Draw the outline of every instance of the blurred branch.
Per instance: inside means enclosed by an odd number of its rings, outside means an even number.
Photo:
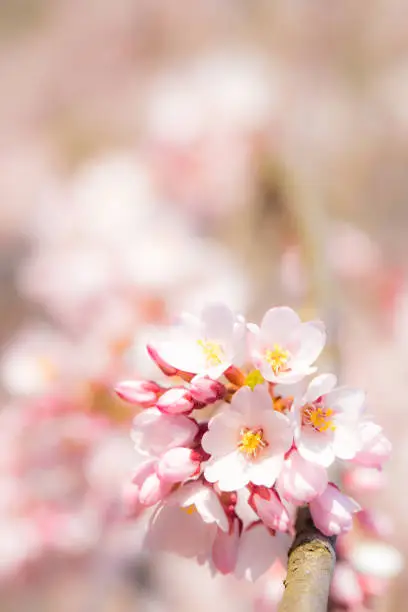
[[[296,536],[289,553],[287,576],[285,582],[285,592],[278,612],[326,612],[328,603],[330,585],[336,558],[334,546],[334,539],[324,536],[314,525],[308,508],[301,508],[298,512],[296,524]]]

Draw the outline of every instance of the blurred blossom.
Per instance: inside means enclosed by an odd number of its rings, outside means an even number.
[[[0,336],[5,339],[0,352],[0,609],[60,609],[68,588],[70,608],[160,611],[221,609],[225,612],[276,611],[283,588],[284,566],[267,558],[258,570],[265,573],[254,587],[167,555],[150,556],[142,547],[150,512],[141,515],[141,501],[168,494],[173,480],[205,463],[204,454],[181,447],[151,459],[148,485],[141,496],[142,481],[125,484],[147,467],[128,434],[132,420],[143,421],[159,400],[159,421],[166,424],[167,412],[187,412],[206,401],[197,426],[202,437],[204,420],[214,416],[208,381],[175,379],[176,389],[165,392],[165,376],[146,352],[185,309],[197,315],[208,301],[224,302],[235,312],[265,309],[273,301],[329,314],[328,348],[319,359],[338,355],[338,379],[366,389],[371,413],[358,432],[364,443],[351,468],[340,475],[346,493],[362,504],[363,510],[353,515],[353,532],[337,540],[338,563],[332,589],[333,607],[366,610],[372,602],[385,609],[387,593],[401,574],[391,605],[402,610],[406,598],[403,568],[408,545],[405,500],[400,488],[406,477],[406,423],[408,316],[407,224],[408,28],[402,0],[332,5],[324,2],[254,3],[208,0],[159,2],[155,0],[47,0],[6,0],[0,5],[0,77],[4,90],[0,99],[0,248]],[[308,464],[293,448],[286,455],[278,487],[291,525],[298,505],[327,485],[326,469]],[[154,394],[142,403],[124,401],[114,394],[115,383],[145,378],[159,382]],[[214,563],[226,571],[235,553],[236,522],[230,532],[216,535]],[[239,552],[239,575],[250,575],[254,547],[271,540],[259,525]],[[246,533],[259,518],[250,504],[261,492],[238,491],[235,509]],[[292,406],[294,393],[276,386],[272,392],[274,408],[284,416]],[[391,447],[383,431],[394,445],[391,470],[381,469]],[[231,381],[211,392],[228,400]],[[348,504],[330,484],[329,496]],[[302,474],[303,495],[293,496]],[[351,509],[346,510],[346,524],[351,527]],[[161,489],[160,476],[170,481]]]

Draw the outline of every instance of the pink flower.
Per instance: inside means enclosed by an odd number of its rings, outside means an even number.
[[[158,474],[161,479],[167,482],[174,483],[181,482],[189,478],[198,474],[200,470],[200,465],[202,458],[198,452],[185,447],[179,447],[168,450],[160,459],[158,465]]]
[[[226,533],[229,528],[229,522],[217,494],[210,488],[197,481],[186,484],[171,495],[165,501],[152,516],[145,542],[148,547],[155,550],[165,550],[186,557],[199,557],[202,561],[210,558],[213,544],[217,534],[217,527]]]
[[[260,328],[251,324],[252,335],[250,336],[251,352],[254,364],[259,369],[266,380],[276,383],[296,383],[306,376],[316,371],[316,367],[311,367],[320,354],[325,344],[326,334],[323,323],[317,321],[302,323],[297,314],[291,309],[286,306],[269,309],[263,318]]]
[[[361,508],[353,499],[343,495],[335,485],[329,483],[324,493],[310,502],[310,511],[316,527],[324,534],[328,536],[341,534],[351,530],[353,521],[353,513],[358,512]]]
[[[157,462],[154,458],[141,464],[137,469],[131,482],[138,487],[138,501],[143,506],[152,506],[166,497],[171,490],[172,484],[163,480],[161,480],[157,473]],[[134,495],[134,502],[136,505],[136,495]]]
[[[222,375],[231,365],[243,359],[243,354],[245,335],[245,325],[242,320],[237,318],[227,306],[220,304],[212,304],[204,308],[200,318],[190,315],[184,315],[179,326],[170,330],[168,340],[160,343],[154,349],[162,361],[179,371],[208,376],[215,379]]]
[[[181,414],[187,414],[191,413],[195,406],[195,403],[188,390],[183,387],[175,387],[166,391],[158,400],[156,404],[157,408],[163,413],[172,415]]]
[[[358,425],[364,408],[365,394],[360,390],[343,387],[335,389],[336,377],[331,374],[322,374],[313,379],[310,383],[304,396],[301,401],[294,401],[293,414],[295,421],[295,428],[294,437],[298,452],[306,460],[328,467],[334,461],[335,457],[342,459],[352,459],[360,449],[361,441]]]
[[[217,482],[220,489],[224,491],[232,491],[244,487],[249,483],[271,487],[280,473],[285,453],[292,445],[292,434],[289,421],[287,417],[273,410],[271,398],[265,386],[257,385],[253,391],[248,387],[242,387],[234,396],[230,406],[222,408],[209,422],[209,430],[204,435],[202,441],[203,449],[212,456],[203,471],[208,482]]]
[[[295,505],[299,505],[310,502],[314,498],[323,493],[328,483],[327,471],[324,467],[306,460],[295,450],[292,450],[287,458],[286,458],[277,483],[278,488],[284,498]]]
[[[271,535],[270,531],[260,522],[252,525],[244,531],[241,537],[240,542],[237,561],[234,573],[238,579],[244,579],[254,582],[268,571],[276,559],[281,559],[285,564],[290,540],[283,534]]]
[[[162,389],[158,384],[153,381],[141,380],[134,380],[130,381],[123,381],[116,386],[115,391],[120,398],[127,402],[146,408],[153,407],[156,403],[159,395]]]
[[[223,398],[226,393],[226,387],[220,382],[205,376],[196,376],[191,380],[190,393],[196,402],[203,404],[209,404],[214,402]]]
[[[267,527],[273,530],[288,531],[290,527],[291,523],[289,515],[286,509],[282,503],[276,491],[263,487],[254,487],[249,500],[250,505],[257,514],[264,524]]]
[[[142,454],[153,456],[159,456],[171,448],[183,446],[189,446],[193,441],[198,431],[198,426],[194,421],[183,415],[167,415],[163,414],[156,408],[149,408],[137,415],[133,422],[133,429],[131,435],[137,450]]]
[[[381,427],[378,425],[370,421],[364,421],[359,424],[359,430],[361,442],[361,447],[354,457],[353,461],[367,467],[372,467],[381,468],[385,461],[389,459],[391,452],[391,443],[385,436]]]

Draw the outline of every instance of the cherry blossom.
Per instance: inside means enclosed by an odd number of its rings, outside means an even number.
[[[155,347],[160,358],[165,362],[178,370],[195,374],[207,375],[211,378],[218,378],[233,364],[239,365],[243,357],[245,334],[245,326],[242,320],[237,318],[227,306],[220,304],[211,304],[204,308],[200,318],[192,315],[183,315],[179,325],[170,330],[168,339],[160,343]]]
[[[334,374],[322,374],[307,382],[304,378],[317,369],[313,365],[324,345],[325,331],[320,322],[303,323],[290,308],[276,308],[268,311],[260,328],[235,316],[228,307],[216,304],[204,308],[200,317],[184,315],[179,325],[168,332],[167,340],[147,344],[147,353],[161,371],[158,383],[148,380],[125,381],[115,389],[122,398],[144,409],[134,419],[132,437],[136,449],[145,459],[135,472],[132,486],[124,491],[124,512],[130,517],[140,515],[146,507],[154,506],[145,543],[155,550],[166,550],[208,565],[212,571],[256,581],[276,562],[284,564],[294,531],[297,506],[308,504],[315,526],[326,535],[338,535],[350,531],[359,505],[328,481],[327,469],[337,457],[357,469],[368,469],[357,465],[381,467],[389,453],[389,445],[380,428],[365,418],[365,394],[357,389],[337,386]]]
[[[251,325],[251,353],[255,366],[259,368],[265,379],[275,383],[293,383],[297,382],[306,376],[316,371],[316,367],[311,367],[320,354],[325,344],[326,334],[323,322],[317,321],[303,323],[295,312],[287,307],[277,307],[267,311],[262,320],[260,327]]]
[[[361,442],[358,425],[364,408],[365,396],[361,390],[344,387],[335,388],[337,378],[331,374],[322,374],[313,379],[310,383],[305,394],[300,401],[295,402],[293,412],[295,420],[294,438],[298,452],[305,459],[327,467],[332,464],[336,456],[341,459],[353,459],[360,448]]]
[[[203,437],[202,444],[204,449],[211,456],[204,470],[205,478],[211,482],[217,482],[220,489],[226,491],[233,491],[250,483],[272,487],[282,467],[285,453],[292,445],[292,434],[288,418],[272,409],[272,401],[265,386],[257,385],[253,391],[247,387],[241,388],[234,396],[230,406],[225,406],[209,421],[209,430]]]
[[[146,545],[153,549],[166,550],[187,557],[198,557],[206,559],[211,555],[211,551],[217,532],[217,527],[226,532],[229,527],[228,519],[218,498],[211,488],[205,486],[198,482],[191,482],[168,497],[165,503],[158,507],[150,522],[146,538]]]

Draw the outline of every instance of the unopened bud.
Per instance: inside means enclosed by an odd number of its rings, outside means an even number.
[[[195,376],[191,382],[190,392],[195,401],[199,402],[201,404],[211,404],[223,398],[226,394],[226,387],[220,382],[205,376]]]
[[[116,386],[115,391],[120,398],[129,403],[138,405],[144,408],[152,407],[156,404],[159,394],[163,389],[153,381],[136,380],[134,381],[123,381]]]
[[[199,473],[200,465],[200,455],[189,448],[180,447],[178,448],[171,449],[162,456],[159,462],[157,472],[160,478],[166,482],[173,483],[181,482]]]
[[[165,392],[157,401],[156,406],[163,413],[172,415],[179,414],[189,414],[195,408],[195,404],[189,392],[184,387],[175,387]]]

